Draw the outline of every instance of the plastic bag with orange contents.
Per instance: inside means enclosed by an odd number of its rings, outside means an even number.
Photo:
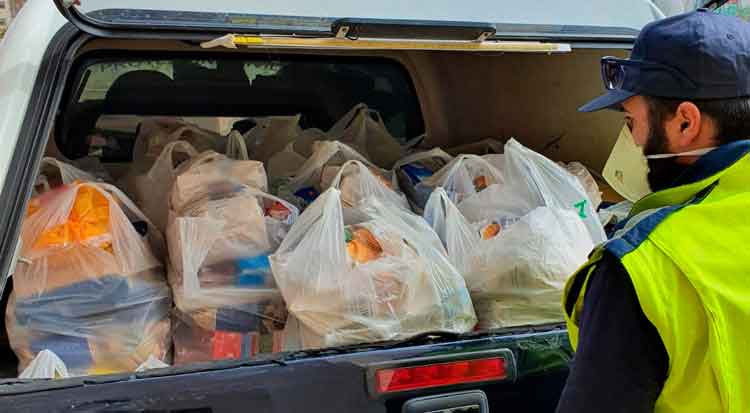
[[[360,210],[366,198],[376,198],[385,203],[409,211],[409,205],[405,196],[398,190],[396,185],[387,177],[383,171],[356,160],[349,160],[339,167],[328,167],[324,168],[321,181],[324,188],[335,188],[341,190],[341,200],[346,220],[354,221],[364,219]]]
[[[572,210],[548,207],[537,207],[521,217],[503,217],[479,223],[470,223],[453,203],[444,189],[438,187],[431,196],[425,208],[425,218],[443,241],[449,259],[464,277],[472,297],[479,321],[479,327],[485,329],[562,321],[562,311],[559,298],[566,280],[586,259],[594,245],[585,225]]]
[[[332,167],[339,167],[348,161],[356,160],[363,164],[380,175],[387,181],[391,180],[390,172],[381,169],[351,147],[338,141],[317,141],[312,144],[313,153],[296,171],[292,176],[281,179],[277,179],[272,190],[281,197],[289,201],[302,210],[314,201],[317,196],[327,188],[337,169]]]
[[[368,228],[356,227],[345,229],[345,233],[347,245],[347,252],[352,259],[357,263],[362,264],[378,258],[383,254],[383,249],[378,241]]]
[[[422,185],[431,188],[443,187],[453,202],[460,205],[464,200],[470,199],[490,187],[502,185],[505,181],[503,173],[481,156],[464,154],[454,158],[444,167],[437,172],[422,181]]]
[[[71,184],[76,181],[87,182],[93,182],[97,181],[97,177],[72,165],[50,157],[44,157],[41,162],[38,176],[37,176],[34,188],[35,195],[46,192],[64,184]]]
[[[27,216],[22,226],[20,260],[14,275],[14,286],[6,312],[6,322],[11,346],[18,357],[20,372],[43,350],[51,350],[65,363],[71,375],[101,374],[134,370],[151,356],[169,363],[170,351],[170,331],[169,312],[171,300],[162,265],[154,254],[146,233],[158,233],[147,218],[116,188],[108,184],[76,183],[62,186],[42,195],[36,204],[38,209]],[[127,215],[138,217],[146,225],[142,228],[136,228]]]
[[[435,148],[429,151],[420,152],[412,154],[398,161],[393,167],[399,186],[407,197],[414,211],[421,214],[428,199],[433,189],[424,185],[423,181],[443,168],[444,166],[454,158],[439,148]]]
[[[297,338],[304,349],[407,338],[428,331],[449,331],[459,333],[470,331],[477,322],[464,280],[448,261],[436,235],[412,213],[374,195],[362,200],[358,209],[364,219],[351,223],[342,209],[342,192],[332,187],[319,197],[300,217],[270,260],[275,279],[293,318],[290,326],[297,325],[296,332],[289,331],[289,336]]]

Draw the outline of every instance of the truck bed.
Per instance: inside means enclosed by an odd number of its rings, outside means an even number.
[[[572,356],[566,332],[561,324],[528,327],[524,326],[459,335],[427,334],[400,342],[389,342],[265,355],[241,361],[222,361],[136,373],[31,381],[8,379],[0,381],[0,411],[101,411],[212,412],[244,410],[266,412],[324,411],[357,411],[400,412],[405,401],[415,397],[471,389],[484,390],[493,411],[553,412],[567,375],[567,366]],[[411,54],[382,52],[375,57],[401,62],[411,77],[427,135],[424,144],[430,147],[450,147],[492,137],[517,137],[525,144],[557,161],[581,160],[594,169],[600,169],[621,123],[612,115],[588,118],[573,117],[576,105],[597,92],[596,62],[601,55],[623,53],[619,48],[608,50],[581,49],[567,55],[493,55],[417,52]],[[384,396],[373,395],[370,374],[373,365],[429,358],[437,360],[471,354],[489,354],[507,348],[514,357],[512,379],[492,383],[454,386]],[[166,51],[181,53],[198,51],[178,42],[147,42],[135,44],[124,41],[92,40],[77,55],[71,50],[63,74],[67,75],[90,53],[99,51],[108,56],[128,56],[133,53],[159,57]],[[75,153],[81,136],[75,126],[97,121],[86,112],[91,105],[83,104],[80,112],[64,112],[56,118],[60,146]],[[42,124],[43,112],[32,126],[35,133],[13,159],[21,165],[38,164],[49,136],[41,132],[52,130],[52,116]],[[210,116],[217,106],[201,105],[204,94],[185,93],[196,102],[182,100],[184,115]],[[56,84],[67,84],[68,99],[75,88],[70,78],[58,79],[51,73],[32,103],[52,93],[60,98],[63,91],[50,89]],[[239,106],[228,99],[224,116],[245,116],[230,110],[256,110],[254,105]],[[44,61],[46,71],[63,63],[62,54]],[[19,182],[28,193],[33,180],[33,173],[26,173]],[[147,115],[157,116],[166,107],[157,100]],[[327,122],[326,113],[312,113],[310,119]],[[82,37],[68,29],[66,43]],[[408,132],[419,129],[408,122],[402,128]],[[411,102],[404,101],[404,111],[412,110]],[[12,357],[2,358],[14,367]],[[355,60],[369,56],[347,56]],[[53,113],[58,107],[45,108]]]
[[[382,343],[376,346],[363,346],[273,355],[267,358],[242,362],[222,362],[138,373],[70,379],[62,381],[24,382],[15,379],[0,381],[0,411],[36,411],[175,412],[208,413],[236,411],[244,407],[253,412],[355,412],[400,412],[404,402],[412,397],[446,393],[470,388],[484,390],[494,411],[550,412],[554,410],[567,374],[567,365],[571,354],[566,331],[553,326],[532,328],[519,328],[496,334],[484,333],[459,337],[421,337],[409,342]],[[480,385],[465,385],[384,397],[373,396],[368,390],[367,375],[368,367],[385,361],[396,362],[409,359],[494,351],[500,348],[511,349],[516,361],[516,376],[514,381]],[[425,340],[426,344],[411,344]]]

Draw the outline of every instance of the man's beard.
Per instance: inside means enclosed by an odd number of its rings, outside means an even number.
[[[648,181],[652,191],[655,192],[674,187],[677,180],[683,173],[689,165],[684,165],[676,162],[677,157],[661,159],[647,159],[649,168]],[[654,155],[671,153],[668,147],[668,143],[664,126],[661,122],[650,122],[649,128],[650,133],[643,151],[645,155]]]

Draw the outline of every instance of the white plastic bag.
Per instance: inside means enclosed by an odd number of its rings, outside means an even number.
[[[181,140],[168,143],[150,169],[144,174],[135,176],[135,201],[160,231],[164,232],[167,223],[169,194],[177,175],[177,167],[180,161],[184,162],[198,155],[197,150],[187,142]]]
[[[236,192],[222,199],[202,200],[176,211],[172,215],[167,233],[173,270],[179,278],[170,279],[173,285],[176,305],[181,311],[188,312],[211,307],[224,307],[278,297],[278,293],[272,279],[265,280],[264,284],[256,288],[238,288],[240,279],[225,283],[220,277],[229,276],[223,269],[223,264],[230,261],[269,255],[274,251],[299,215],[294,206],[278,198],[249,187],[244,187]],[[275,203],[279,203],[288,211],[285,217],[274,217],[268,209]]]
[[[538,207],[510,226],[489,242],[480,244],[480,259],[476,267],[485,270],[471,273],[466,279],[474,295],[477,312],[483,314],[480,328],[493,328],[515,325],[548,322],[558,322],[562,320],[560,297],[566,281],[586,260],[594,246],[584,225],[573,210],[550,207]],[[488,278],[486,269],[500,269]]]
[[[468,221],[474,223],[485,222],[494,220],[499,221],[511,220],[526,214],[534,208],[540,206],[537,197],[530,195],[526,186],[522,183],[520,184],[509,180],[503,184],[491,185],[482,191],[472,196],[463,199],[457,207]]]
[[[215,198],[233,192],[246,186],[263,191],[267,191],[267,177],[262,163],[257,161],[244,161],[230,159],[224,155],[211,151],[206,151],[179,165],[175,171],[176,176],[170,195],[169,207],[177,212],[190,203],[205,199]]]
[[[173,266],[168,273],[179,318],[174,335],[175,365],[229,358],[247,358],[262,352],[280,351],[282,334],[287,313],[271,272],[268,257],[277,247],[296,218],[298,213],[293,206],[279,199],[248,186],[226,198],[195,203],[172,217],[168,230],[170,257]],[[286,216],[278,216],[279,210],[275,205],[282,205]]]
[[[398,161],[394,165],[394,188],[397,185],[403,190],[412,207],[416,212],[421,213],[431,193],[433,188],[427,186],[422,183],[425,179],[433,175],[441,169],[454,158],[439,148],[435,148],[431,150],[412,154]]]
[[[403,194],[399,193],[393,183],[386,178],[386,172],[367,165],[357,160],[349,160],[339,167],[328,167],[322,171],[321,184],[323,190],[332,187],[340,190],[342,203],[344,207],[356,208],[360,207],[365,198],[373,197],[390,204],[408,210],[408,203]]]
[[[363,102],[353,108],[346,114],[328,131],[328,135],[357,149],[380,167],[390,170],[394,163],[404,156],[404,150],[398,141],[390,135],[380,115],[377,111],[368,108]]]
[[[174,333],[175,365],[228,358],[241,358],[253,356],[261,351],[273,351],[282,345],[278,342],[286,319],[286,310],[271,273],[268,257],[277,247],[299,214],[294,206],[255,187],[264,185],[262,163],[255,161],[238,161],[210,152],[181,169],[172,191],[172,209],[167,230],[171,266],[169,276],[179,320]],[[273,344],[270,348],[262,347],[269,335]]]
[[[326,166],[339,166],[348,161],[353,160],[359,161],[370,167],[378,168],[365,157],[347,145],[337,141],[318,141],[313,144],[314,154],[307,159],[292,177],[281,183],[275,189],[278,195],[292,203],[302,210],[313,201],[323,189],[322,176],[323,171]]]
[[[463,280],[453,267],[448,265],[441,252],[403,225],[402,221],[388,219],[389,214],[383,213],[366,222],[350,227],[345,226],[339,191],[332,187],[321,195],[300,217],[271,259],[273,273],[290,311],[308,334],[301,334],[303,348],[320,347],[406,338],[423,332],[441,330],[463,333],[471,330],[476,320]],[[375,198],[364,202],[368,205],[379,204],[382,210],[404,211],[382,203]]]
[[[305,129],[294,140],[286,145],[283,150],[277,152],[268,159],[267,166],[269,181],[269,186],[274,190],[285,184],[313,154],[314,143],[318,141],[324,141],[331,140],[329,136],[319,129]]]
[[[508,181],[518,184],[523,183],[531,197],[536,197],[536,205],[565,209],[573,209],[585,223],[592,240],[597,244],[606,241],[606,236],[595,209],[585,190],[577,179],[560,166],[544,156],[525,147],[514,139],[510,139],[506,144],[504,153],[506,164],[505,175]]]
[[[132,198],[137,199],[136,178],[147,173],[164,150],[167,144],[181,140],[187,142],[199,152],[211,150],[223,152],[226,146],[225,138],[210,131],[204,130],[182,120],[173,118],[157,118],[144,121],[139,125],[139,132],[135,140],[133,151],[133,161],[127,171],[118,182],[120,187]]]
[[[348,160],[357,160],[369,166],[378,168],[364,156],[352,148],[343,143],[335,141],[319,141],[314,143],[313,148],[313,154],[298,170],[289,184],[293,187],[307,186],[307,185],[320,187],[320,178],[324,165],[339,166]]]
[[[179,140],[187,141],[200,152],[208,150],[223,150],[225,145],[224,140],[219,134],[198,127],[192,124],[179,119],[169,118],[157,118],[144,121],[139,126],[139,132],[136,138],[133,151],[133,160],[134,166],[140,166],[144,169],[148,169],[155,159],[162,153],[165,146],[169,143]]]
[[[424,210],[424,218],[442,241],[449,259],[462,275],[469,274],[472,270],[471,259],[481,238],[478,229],[469,223],[451,200],[449,196],[441,186],[434,190],[429,198]]]
[[[460,205],[464,199],[468,199],[494,185],[502,185],[505,181],[502,172],[498,170],[482,157],[477,155],[466,154],[455,157],[443,168],[432,176],[426,178],[422,183],[426,186],[432,188],[443,187],[453,202]]]
[[[69,378],[70,375],[64,362],[52,351],[46,349],[39,352],[19,376],[20,379],[50,379]]]
[[[82,375],[132,371],[151,354],[163,359],[168,355],[171,341],[169,315],[171,301],[162,266],[143,235],[136,230],[124,210],[144,221],[149,234],[158,232],[132,203],[116,188],[107,184],[83,183],[62,187],[33,199],[30,205],[37,209],[26,217],[21,232],[21,259],[14,274],[14,288],[9,300],[6,317],[11,346],[19,359],[19,370],[23,370],[41,350],[52,350],[64,361],[71,375]]]
[[[443,240],[450,260],[464,276],[476,309],[480,328],[486,329],[561,321],[560,298],[565,281],[583,263],[594,246],[584,224],[572,210],[539,206],[517,220],[502,223],[490,222],[479,225],[473,225],[466,221],[445,192],[438,188],[431,197],[425,210],[425,218],[433,227]],[[489,225],[495,226],[491,231],[486,231]]]

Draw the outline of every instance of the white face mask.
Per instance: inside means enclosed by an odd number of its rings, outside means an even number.
[[[643,152],[643,148],[636,145],[629,128],[625,125],[622,129],[613,149],[603,169],[603,176],[609,185],[619,194],[629,201],[635,202],[652,192],[648,180],[649,169],[647,159],[662,159],[686,156],[699,156],[712,151],[716,147],[704,148],[686,152],[673,154],[660,154],[645,156]]]

